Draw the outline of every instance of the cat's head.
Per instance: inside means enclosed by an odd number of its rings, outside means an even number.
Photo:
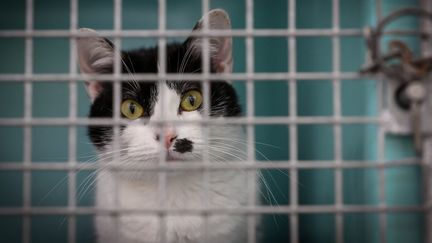
[[[161,151],[166,151],[167,159],[182,160],[191,160],[200,156],[205,142],[202,124],[195,122],[188,124],[187,121],[198,121],[203,119],[203,107],[202,102],[206,98],[210,101],[209,115],[215,119],[239,115],[240,109],[235,91],[227,81],[210,81],[210,97],[203,98],[202,81],[167,81],[160,85],[156,80],[152,82],[136,80],[133,73],[158,73],[158,47],[121,52],[123,74],[130,74],[130,80],[122,83],[121,88],[121,116],[130,120],[130,125],[125,125],[120,128],[119,142],[122,155],[138,160],[156,161]],[[114,45],[108,40],[99,36],[95,31],[88,29],[81,29],[88,37],[78,38],[77,44],[79,61],[81,72],[85,74],[112,74],[114,67]],[[166,73],[201,73],[201,66],[202,38],[191,36],[182,43],[168,44],[166,50]],[[91,101],[90,118],[103,117],[113,117],[113,82],[97,80],[89,80],[85,82],[87,91]],[[212,73],[230,73],[232,69],[232,37],[209,37],[210,68]],[[109,126],[89,126],[89,136],[99,151],[104,152],[112,148],[113,136],[113,128]],[[231,28],[229,17],[225,11],[217,9],[206,14],[210,29],[227,30]],[[218,127],[209,130],[210,138],[217,139],[222,143],[231,136],[235,136],[229,128]],[[162,118],[170,120],[182,120],[187,122],[181,124],[166,124],[162,127],[152,124],[151,120],[157,120]],[[194,27],[193,31],[200,31],[203,27],[203,18]],[[160,143],[160,134],[164,135],[164,145]],[[161,94],[164,95],[161,103]]]

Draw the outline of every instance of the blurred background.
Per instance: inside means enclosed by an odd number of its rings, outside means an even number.
[[[385,168],[385,203],[392,206],[419,206],[422,202],[421,172],[419,165]],[[378,160],[377,144],[378,128],[376,124],[343,124],[342,129],[342,162],[361,161],[367,163]],[[343,116],[368,117],[379,116],[376,80],[341,80],[341,111]],[[333,169],[316,169],[298,170],[298,204],[303,205],[335,205],[335,173]],[[68,162],[68,126],[32,126],[31,162]],[[298,161],[334,161],[334,136],[332,124],[298,125]],[[69,117],[69,82],[33,82],[32,117],[36,118]],[[368,205],[377,206],[379,202],[379,171],[375,169],[343,169],[343,205]],[[68,198],[67,171],[31,171],[31,205],[37,207],[67,206]],[[333,116],[333,91],[332,80],[297,80],[297,116]],[[296,38],[296,72],[332,72],[332,36],[308,36]],[[51,73],[69,73],[69,38],[35,37],[34,42],[33,72],[37,74]],[[256,80],[255,85],[255,117],[289,116],[289,92],[288,81]],[[288,41],[286,37],[255,37],[254,42],[255,72],[288,72]],[[256,125],[257,160],[286,161],[290,160],[289,141],[289,127],[285,125]],[[424,242],[424,219],[421,212],[390,213],[385,214],[387,218],[386,233],[388,242]],[[70,2],[66,0],[34,0],[34,29],[39,30],[70,30]],[[158,29],[157,0],[123,0],[122,11],[122,28],[128,30]],[[379,242],[379,213],[344,213],[343,218],[344,240],[351,243]],[[296,3],[296,29],[332,29],[332,0],[301,0]],[[311,242],[330,243],[335,242],[335,216],[331,212],[324,214],[299,214],[299,242]],[[340,0],[340,29],[361,29],[368,24],[374,26],[377,21],[374,0]],[[288,29],[288,3],[284,0],[254,0],[254,29]],[[113,2],[100,0],[85,1],[81,0],[78,5],[78,26],[102,30],[113,29]],[[31,217],[31,243],[67,242],[67,223],[62,216],[38,215]],[[201,0],[178,1],[167,0],[167,29],[191,29],[201,17]],[[0,74],[24,74],[25,38],[0,38]],[[0,118],[22,118],[24,114],[24,90],[23,82],[0,82]],[[0,164],[12,162],[23,163],[23,126],[0,126]],[[366,48],[363,36],[341,36],[340,41],[341,72],[357,72],[365,62]],[[0,207],[19,207],[23,205],[23,171],[0,171]],[[0,30],[25,30],[25,0],[0,0]],[[262,201],[267,205],[290,205],[289,171],[263,170],[263,174],[275,198]],[[290,236],[289,215],[265,215],[263,227],[263,242],[289,242]],[[385,160],[394,160],[415,157],[410,136],[387,135],[385,139]],[[22,241],[22,216],[0,215],[0,242],[17,243]],[[245,1],[211,0],[209,8],[223,8],[229,13],[234,29],[245,29]],[[86,127],[77,127],[77,160],[83,163],[93,163],[94,150],[86,135]],[[93,242],[94,231],[91,216],[77,216],[77,242]],[[234,37],[234,72],[242,73],[246,71],[245,37]],[[418,5],[418,0],[382,0],[382,16],[402,7]],[[157,38],[122,38],[122,49],[130,49],[157,44]],[[78,90],[78,116],[87,117],[90,102],[81,83]],[[91,189],[77,198],[77,205],[84,207],[93,206],[95,190]],[[236,80],[234,85],[240,96],[242,107],[247,110],[245,80]],[[390,28],[418,28],[417,20],[405,18],[393,24]],[[414,50],[419,51],[419,40],[415,37],[404,37]],[[81,186],[90,171],[77,172],[77,188]],[[182,41],[184,38],[173,38],[168,41]]]

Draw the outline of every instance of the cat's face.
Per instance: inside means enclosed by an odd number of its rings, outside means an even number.
[[[204,97],[201,82],[197,81],[182,81],[146,82],[134,79],[133,73],[158,73],[158,52],[157,48],[153,48],[122,52],[122,73],[130,73],[131,80],[121,84],[121,101],[120,108],[122,117],[130,120],[130,124],[122,126],[120,130],[119,141],[122,156],[132,160],[157,162],[161,152],[166,154],[167,160],[192,160],[200,158],[203,152],[204,144],[215,142],[220,143],[234,135],[231,127],[209,127],[204,133],[203,126],[199,122],[203,117],[203,103],[205,98],[209,100],[209,115],[217,119],[229,116],[237,116],[240,112],[236,94],[231,85],[224,81],[211,81],[210,86],[210,97]],[[94,31],[87,29],[82,29],[86,33],[93,33],[94,37],[78,39],[78,52],[81,72],[93,74],[98,73],[104,74],[112,73],[114,57],[113,44],[104,38],[98,37]],[[166,69],[168,73],[201,73],[201,39],[197,37],[189,37],[183,44],[171,44],[167,46]],[[86,84],[87,90],[92,103],[89,117],[113,117],[113,86],[111,82],[89,80]],[[211,72],[216,73],[231,72],[232,68],[231,45],[231,37],[210,37]],[[109,126],[89,126],[89,136],[96,147],[102,152],[112,149],[113,137],[113,128]],[[213,10],[207,14],[210,29],[230,29],[230,22],[227,14],[221,10]],[[183,122],[160,126],[152,122],[161,119]],[[199,30],[202,26],[202,20],[195,26],[194,31]],[[204,136],[210,136],[208,141]]]

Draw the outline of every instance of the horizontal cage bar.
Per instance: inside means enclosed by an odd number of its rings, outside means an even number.
[[[77,162],[73,164],[69,164],[64,162],[41,162],[26,164],[15,162],[2,162],[0,165],[0,170],[21,170],[25,171],[32,170],[93,170],[97,169],[120,170],[160,171],[198,170],[246,170],[269,169],[333,169],[337,168],[344,169],[359,169],[386,168],[403,166],[420,165],[421,159],[412,159],[381,161],[357,161],[347,160],[336,163],[326,160],[319,160],[309,161],[295,160],[295,163],[289,160],[283,161],[252,162],[248,161],[229,161],[225,164],[212,163],[192,162],[183,161],[179,163],[151,164],[147,164],[128,162],[127,166],[121,165],[111,162],[98,163],[94,162],[90,163],[86,162]]]
[[[345,205],[338,207],[331,205],[297,206],[297,207],[278,205],[277,207],[273,206],[259,206],[247,207],[225,208],[210,208],[206,209],[202,208],[185,208],[181,209],[167,208],[126,209],[124,208],[107,208],[83,207],[70,208],[66,207],[31,207],[26,209],[14,207],[0,207],[0,216],[5,215],[84,215],[105,214],[103,215],[122,214],[151,214],[155,215],[166,214],[180,215],[201,214],[225,214],[246,215],[269,214],[288,214],[292,213],[305,214],[334,213],[338,212],[345,213],[363,213],[394,212],[422,212],[428,209],[423,206],[385,206],[353,205]]]
[[[281,125],[302,124],[384,124],[388,121],[384,118],[372,117],[332,117],[334,116],[326,117],[273,117],[255,117],[253,120],[246,117],[226,117],[224,120],[208,118],[203,118],[200,120],[182,120],[160,119],[156,119],[140,118],[141,123],[131,123],[131,120],[123,119],[114,120],[110,118],[79,118],[75,119],[65,118],[32,118],[28,119],[24,118],[0,118],[0,126],[28,126],[26,125],[41,126],[51,125],[53,126],[84,125],[130,125],[132,126],[141,124],[145,122],[149,122],[153,124],[164,124],[168,123],[175,124],[189,124],[193,123],[198,124],[217,125],[221,125],[221,126],[229,124],[234,125],[268,125],[277,124]]]
[[[144,81],[169,80],[171,81],[196,80],[204,82],[209,82],[221,80],[236,80],[248,82],[256,80],[328,80],[336,78],[341,79],[364,79],[370,77],[353,72],[335,73],[330,72],[326,73],[319,72],[313,73],[300,73],[302,72],[292,73],[275,72],[273,73],[255,73],[252,75],[245,73],[218,74],[214,73],[208,74],[143,74],[137,73],[133,75],[133,80]],[[45,82],[70,82],[70,80],[76,80],[76,82],[81,82],[81,80],[100,80],[118,82],[131,80],[131,76],[129,74],[117,75],[108,74],[92,75],[80,75],[58,74],[35,74],[30,76],[21,74],[0,74],[0,82],[9,82],[13,81],[22,82],[23,80],[27,80]]]
[[[120,31],[106,30],[98,30],[98,32],[101,36],[112,37],[176,37],[199,36],[203,37],[220,36],[247,37],[280,37],[303,36],[310,36],[314,37],[319,36],[365,36],[366,34],[363,29],[254,29],[253,31],[249,31],[242,29],[234,29],[232,30],[211,30],[204,32],[197,31],[192,33],[190,30],[167,30],[163,31],[157,30],[124,30]],[[34,30],[30,31],[20,30],[4,30],[0,32],[0,38],[31,37],[85,37],[90,35],[85,33],[81,33],[77,31],[61,30]],[[428,31],[423,31],[408,29],[384,31],[382,35],[411,35],[428,36],[432,35],[432,32]]]

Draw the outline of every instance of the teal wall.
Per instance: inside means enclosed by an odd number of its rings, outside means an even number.
[[[419,205],[421,200],[420,171],[416,166],[386,169],[386,202],[391,205]],[[297,80],[298,116],[333,116],[333,93],[331,80]],[[376,80],[341,80],[342,116],[377,116]],[[66,162],[68,157],[68,127],[40,127],[32,128],[32,162]],[[334,160],[333,128],[329,125],[298,125],[298,159],[303,161]],[[334,171],[327,169],[299,170],[298,187],[300,205],[335,204]],[[343,160],[345,164],[352,160],[377,160],[377,126],[370,124],[342,125]],[[378,171],[371,169],[343,170],[343,204],[354,205],[378,205]],[[332,72],[332,43],[330,37],[297,37],[297,72]],[[60,73],[69,71],[69,41],[65,38],[34,38],[34,73]],[[32,173],[32,206],[67,206],[67,189],[66,172],[38,171]],[[69,92],[67,83],[48,83],[38,82],[33,85],[33,117],[68,117],[68,96]],[[289,114],[287,81],[256,80],[255,85],[255,116],[285,116]],[[287,39],[282,37],[258,37],[254,44],[256,72],[288,72],[288,54]],[[284,125],[256,125],[257,156],[259,160],[289,160],[289,128]],[[296,13],[296,28],[330,29],[332,23],[331,0],[297,0]],[[123,0],[123,29],[157,29],[157,0]],[[335,242],[335,220],[332,214],[299,214],[300,242]],[[69,29],[69,2],[65,0],[35,0],[35,29]],[[388,218],[388,242],[422,242],[422,216],[415,213],[389,213]],[[373,213],[363,214],[344,214],[345,240],[350,243],[378,242],[378,214]],[[79,26],[100,29],[113,29],[113,1],[79,1]],[[361,28],[366,25],[374,25],[376,21],[373,1],[341,0],[340,11],[341,28]],[[255,28],[287,28],[287,0],[255,0]],[[172,29],[190,29],[200,17],[201,5],[199,0],[181,1],[167,0],[167,28]],[[32,242],[66,242],[67,224],[62,216],[34,216],[32,220]],[[24,38],[0,38],[0,73],[24,73]],[[3,81],[0,85],[0,118],[23,117],[23,84]],[[21,162],[23,158],[23,129],[19,127],[0,127],[0,162]],[[341,71],[356,72],[363,64],[366,51],[362,37],[341,37]],[[0,171],[0,206],[22,206],[22,172],[17,171],[9,172]],[[288,171],[262,170],[263,176],[274,195],[273,199],[264,200],[263,204],[282,205],[289,204],[289,182]],[[0,29],[23,29],[25,24],[24,0],[1,0],[0,17]],[[289,242],[289,216],[269,215],[264,217],[264,242]],[[390,136],[386,137],[385,157],[389,160],[414,157],[410,137]],[[0,216],[0,242],[20,242],[22,221],[19,216]],[[245,28],[245,1],[213,0],[210,8],[220,7],[227,10],[232,18],[233,28]],[[83,127],[78,127],[77,156],[79,161],[86,162],[93,158],[94,152]],[[78,242],[92,242],[93,229],[90,216],[78,216]],[[234,42],[235,72],[244,72],[246,52],[244,38],[235,37]],[[123,48],[130,48],[156,44],[155,38],[124,38]],[[417,4],[412,0],[383,1],[384,15],[397,8]],[[84,89],[80,85],[78,114],[85,118],[89,104]],[[93,204],[93,189],[79,196],[78,206],[89,206]],[[246,109],[244,80],[239,80],[234,84],[240,95],[243,108]],[[79,172],[77,186],[84,184],[89,172]],[[413,20],[407,19],[392,27],[415,26]],[[417,39],[407,39],[414,48],[418,45]]]

